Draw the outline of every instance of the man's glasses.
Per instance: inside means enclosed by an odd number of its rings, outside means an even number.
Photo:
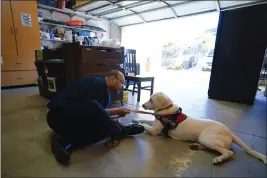
[[[116,77],[115,78],[119,81],[120,81],[122,88],[122,89],[117,90],[117,94],[119,94],[123,91],[124,81],[123,82],[120,78]]]
[[[119,80],[122,86],[123,86],[124,82],[125,81],[123,81],[117,77],[114,77]]]

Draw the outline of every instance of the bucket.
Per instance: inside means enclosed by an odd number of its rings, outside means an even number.
[[[128,100],[128,91],[124,91],[123,94],[123,102],[129,101]]]
[[[70,30],[65,30],[64,35],[65,41],[72,41],[72,31]]]

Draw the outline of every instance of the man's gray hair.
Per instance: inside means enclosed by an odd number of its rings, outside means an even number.
[[[121,72],[117,70],[112,70],[108,72],[105,74],[105,76],[110,77],[112,76],[117,77],[121,74]]]

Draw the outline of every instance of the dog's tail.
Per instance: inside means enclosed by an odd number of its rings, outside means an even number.
[[[235,135],[232,132],[232,136],[233,142],[242,148],[249,154],[263,161],[265,165],[266,163],[267,165],[266,160],[266,156],[260,153],[255,151],[250,148],[242,141]]]

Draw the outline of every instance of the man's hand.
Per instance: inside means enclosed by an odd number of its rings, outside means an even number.
[[[106,140],[105,145],[109,147],[115,147],[119,145],[120,143],[120,141],[116,140],[115,140],[109,139],[111,140]]]
[[[109,116],[118,115],[121,117],[123,117],[131,112],[129,111],[131,110],[124,108],[110,108],[112,109],[108,109],[106,110]]]
[[[130,113],[130,110],[125,108],[116,108],[117,110],[116,109],[116,114],[120,116],[120,117],[124,117],[126,115]]]

